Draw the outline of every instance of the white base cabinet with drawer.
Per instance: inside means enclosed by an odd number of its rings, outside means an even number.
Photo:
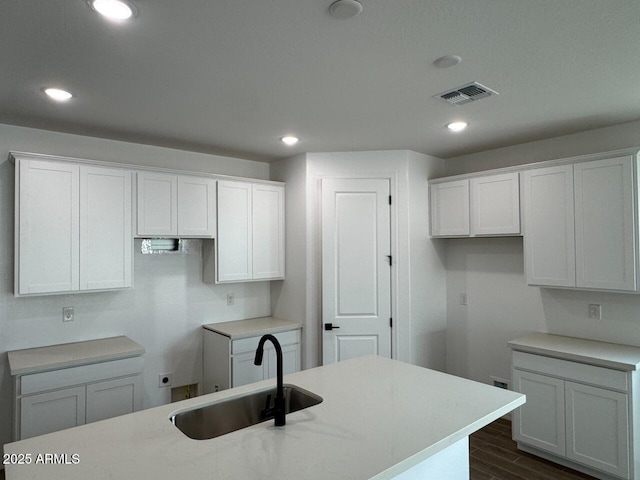
[[[527,396],[525,405],[513,412],[513,437],[521,449],[569,466],[602,479],[620,478],[629,479],[637,478],[639,457],[634,452],[634,445],[638,445],[638,401],[634,399],[640,382],[637,371],[625,371],[514,350],[512,374],[514,390]]]
[[[137,411],[142,408],[142,357],[134,357],[87,365],[25,375],[14,376],[15,400],[15,425],[14,434],[16,441]]]
[[[203,389],[205,394],[252,383],[276,377],[276,352],[271,342],[265,342],[263,362],[261,366],[254,365],[255,354],[261,335],[238,339],[234,339],[219,333],[204,328],[203,371]],[[272,333],[278,340],[282,348],[284,374],[293,373],[301,370],[301,360],[300,329]]]
[[[11,351],[6,353],[14,383],[14,440],[20,440],[133,412],[142,409],[142,377],[144,348],[126,336],[113,337]]]

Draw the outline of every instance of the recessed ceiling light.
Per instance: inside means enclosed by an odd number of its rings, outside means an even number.
[[[455,55],[446,55],[436,59],[433,63],[436,67],[441,68],[447,68],[452,67],[458,64],[462,61],[462,57]]]
[[[134,12],[133,6],[128,2],[121,0],[90,0],[89,5],[97,12],[108,18],[116,20],[125,20],[133,16]]]
[[[44,88],[44,93],[52,99],[60,102],[69,100],[73,95],[68,91],[56,88]]]
[[[447,128],[453,132],[460,132],[464,130],[467,126],[468,124],[465,122],[460,121],[456,122],[448,123]]]
[[[292,146],[296,144],[299,140],[297,137],[293,136],[285,136],[281,138],[281,140],[282,142],[289,146]]]
[[[329,6],[329,11],[333,17],[337,18],[344,19],[353,17],[361,13],[363,8],[361,4],[356,0],[337,0]]]

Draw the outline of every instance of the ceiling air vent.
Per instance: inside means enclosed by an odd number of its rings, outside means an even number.
[[[473,82],[436,95],[433,98],[438,98],[454,105],[460,105],[492,96],[499,93],[477,82]]]

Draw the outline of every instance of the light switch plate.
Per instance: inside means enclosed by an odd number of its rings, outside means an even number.
[[[602,318],[601,305],[599,304],[589,304],[589,318],[594,319],[601,320]]]

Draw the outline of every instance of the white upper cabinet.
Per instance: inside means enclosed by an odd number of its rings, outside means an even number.
[[[253,253],[253,279],[259,279],[284,278],[284,244],[284,187],[262,184],[253,184],[252,189],[252,207]]]
[[[634,214],[634,183],[633,160],[631,156],[576,164],[574,166],[575,204],[576,276],[576,283],[578,287],[627,291],[636,291],[636,250],[634,242],[636,228]]]
[[[132,208],[131,171],[85,166],[80,166],[80,290],[93,290],[132,287]]]
[[[141,172],[137,173],[137,235],[177,235],[177,208],[178,203],[177,190],[177,176],[160,173]]]
[[[216,229],[215,180],[207,177],[189,176],[150,172],[138,172],[137,210],[138,214],[137,225],[137,236],[176,236],[210,238],[214,238]]]
[[[219,181],[217,198],[218,218],[216,269],[216,283],[256,280],[284,279],[284,186],[278,185],[228,181]],[[209,280],[212,276],[205,271],[205,279]]]
[[[519,173],[510,173],[486,176],[470,179],[471,229],[471,235],[520,235]]]
[[[15,293],[19,295],[74,291],[79,290],[79,166],[67,163],[16,159],[16,250]]]
[[[468,236],[470,232],[469,207],[469,180],[461,180],[434,184],[430,185],[431,221],[431,236]]]
[[[252,205],[252,184],[243,182],[219,181],[217,203],[218,209],[217,266],[217,282],[228,282],[249,280],[253,279],[252,217],[251,213]]]
[[[16,236],[15,295],[58,293],[131,287],[132,272],[131,195],[131,173],[127,171],[82,165],[62,161],[42,160],[16,154]]]
[[[571,164],[533,170],[524,172],[524,205],[525,227],[524,243],[527,284],[567,287],[575,285],[575,249],[573,220],[574,214],[573,183],[573,172]]]
[[[215,237],[216,229],[216,185],[215,180],[206,177],[184,176],[178,176],[178,235],[182,236]]]
[[[525,254],[527,282],[534,285],[637,292],[637,228],[635,159],[631,156],[625,156],[532,170],[524,172],[525,206]]]
[[[510,173],[480,176],[462,180],[440,181],[430,184],[430,197],[431,235],[435,237],[486,236],[520,235],[520,218],[519,173]]]

